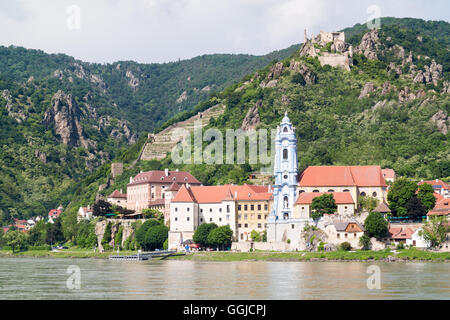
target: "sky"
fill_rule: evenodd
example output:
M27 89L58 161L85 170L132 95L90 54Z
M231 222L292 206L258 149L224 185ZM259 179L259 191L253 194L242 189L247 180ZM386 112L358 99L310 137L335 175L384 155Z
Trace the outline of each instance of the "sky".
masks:
M419 1L415 0L382 0L342 0L338 1L318 0L82 0L0 0L0 45L13 45L42 50L48 53L64 53L86 62L109 63L121 60L132 60L143 63L159 63L186 59L205 54L222 53L242 53L260 55L285 48L304 41L304 28L310 36L321 31L335 31L360 23L364 23L376 16L412 17L427 20L439 20L450 21L450 0Z

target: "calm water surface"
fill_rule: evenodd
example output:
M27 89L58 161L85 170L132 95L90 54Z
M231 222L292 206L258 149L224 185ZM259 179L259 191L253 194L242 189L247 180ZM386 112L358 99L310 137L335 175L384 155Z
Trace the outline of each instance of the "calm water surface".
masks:
M275 299L450 299L450 263L424 263L420 262L402 263L326 262L225 262L167 261L113 261L97 259L4 258L0 258L0 299ZM381 290L369 290L366 283L369 276L366 268L372 264L379 266L381 271ZM72 265L78 265L81 271L81 286L79 290L67 289L66 282L70 275L66 269Z

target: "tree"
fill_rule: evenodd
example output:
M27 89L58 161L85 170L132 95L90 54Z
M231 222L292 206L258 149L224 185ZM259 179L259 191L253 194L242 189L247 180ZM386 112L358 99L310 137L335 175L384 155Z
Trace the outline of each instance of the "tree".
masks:
M264 230L263 234L262 235L262 240L263 242L267 242L267 230Z
M344 242L340 244L339 248L344 251L350 251L351 249L351 244L348 242Z
M359 196L358 199L359 206L369 212L370 212L376 208L379 202L378 199L370 196Z
M193 241L203 247L209 246L208 237L211 231L219 227L214 223L204 223L199 226L194 233L193 237Z
M112 207L110 203L100 199L94 203L93 208L93 215L96 216L104 216L107 214L112 213Z
M145 248L146 244L146 235L148 230L152 227L161 225L161 223L155 220L151 219L144 222L141 226L136 229L135 238L137 243L141 248Z
M417 198L419 199L423 206L426 212L427 212L433 209L435 205L436 201L436 199L434 195L434 191L431 185L427 183L422 183L418 188Z
M426 211L424 207L421 202L416 195L413 195L407 203L406 205L407 213L408 217L414 219L420 219L421 217L426 215Z
M370 212L364 223L364 226L368 235L371 237L375 237L379 239L383 237L387 234L388 230L388 223L381 213L377 212Z
M337 208L337 207L336 203L332 194L323 194L323 195L313 198L311 208L313 212L312 211L312 216L313 220L318 221L323 215L324 214L334 214Z
M112 232L111 234L112 228L112 223L110 222L108 222L105 228L101 243L102 243L102 246L108 248L109 246L109 242L111 241L112 237Z
M419 232L419 236L423 237L427 241L428 241L431 247L434 248L438 246L442 243L446 241L448 229L448 222L447 217L443 216L439 217L431 217L425 224Z
M415 193L417 189L417 184L404 178L400 178L395 180L390 189L387 196L389 207L392 211L395 216L407 216L407 210L406 205L411 198Z
M370 238L368 235L364 235L360 237L359 243L362 248L362 250L369 250L371 245Z
M28 233L28 238L29 244L33 246L37 246L44 245L46 242L46 237L47 227L44 220L41 220L36 223L34 227L32 227Z
M260 242L261 240L261 234L255 230L252 230L250 235L252 240L256 242Z
M169 229L164 225L160 224L160 225L153 226L148 229L145 238L144 246L143 246L145 250L152 251L156 249L162 249L165 241L168 239L168 235Z
M164 220L164 214L160 211L156 209L151 208L147 208L142 210L142 214L147 218L149 218L159 220Z
M60 217L55 219L53 224L51 223L47 223L46 226L46 240L47 244L54 244L63 242L65 240L64 235L62 230L61 219Z
M0 249L4 244L4 232L2 228L0 228Z
M233 232L228 224L214 229L209 233L208 238L208 243L217 248L221 247L223 249L230 246L232 241Z
M6 245L11 247L13 253L25 250L27 249L27 236L21 231L17 230L11 231L12 230L8 231L4 237L4 242L5 240Z

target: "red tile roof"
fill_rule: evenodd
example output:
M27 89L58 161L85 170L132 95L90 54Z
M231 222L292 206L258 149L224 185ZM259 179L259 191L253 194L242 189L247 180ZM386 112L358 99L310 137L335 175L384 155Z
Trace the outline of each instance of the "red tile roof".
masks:
M57 217L55 218L59 217L62 212L60 209L53 209L49 211L48 216L51 217Z
M449 185L443 181L439 179L435 179L435 180L422 181L418 182L418 186L419 185L426 183L431 185L435 188L433 189L440 189L440 188L448 190L449 189L450 189Z
M380 166L311 166L302 172L299 178L299 186L314 186L318 187L323 186L355 186L362 187L377 186L386 187L387 185L381 171Z
M259 201L270 200L272 197L272 193L266 192L256 192L259 191L267 191L268 187L260 188L256 186L245 185L239 186L232 185L214 186L193 186L188 189L183 185L180 190L171 202L186 202L209 203L219 203L226 200L249 201Z
M441 200L437 201L434 208L427 213L427 216L440 215L450 215L450 198L442 198Z
M194 177L188 172L180 171L168 171L168 176L165 175L165 171L159 170L152 170L154 171L142 172L135 176L132 181L128 186L133 185L147 183L170 183L174 182L183 183L188 183L192 185L200 185L201 183Z
M392 239L397 240L401 240L410 239L412 236L414 232L413 230L407 227L390 227L389 230L389 237Z
M109 198L125 198L126 200L127 196L127 195L120 192L117 189L113 191L108 197Z
M353 204L354 202L350 193L351 192L335 192L331 193L325 192L327 193L321 192L302 192L297 199L296 204L312 204L313 199L324 194L332 194L336 204Z
M385 179L389 179L387 178L394 179L395 177L395 171L393 169L385 168L386 169L381 169L383 176Z
M180 185L177 183L175 182L174 181L166 191L178 191L180 189Z

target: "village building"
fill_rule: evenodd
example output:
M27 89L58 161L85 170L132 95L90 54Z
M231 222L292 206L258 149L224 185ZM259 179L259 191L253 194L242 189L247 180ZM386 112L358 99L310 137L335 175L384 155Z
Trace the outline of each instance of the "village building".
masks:
M188 172L177 171L170 171L167 169L163 170L156 170L145 172L141 172L134 177L135 178L130 177L130 182L127 186L127 209L136 211L137 213L141 213L143 209L150 208L161 210L167 218L170 213L169 209L170 205L166 207L165 197L166 191L174 182L180 185L184 185L188 184L192 186L201 186L200 182Z
M127 206L127 194L122 193L122 190L118 191L119 190L115 190L107 197L107 201L113 205L120 206L124 208L128 207Z
M54 223L54 220L60 216L62 212L63 208L64 207L60 206L56 209L53 209L49 211L48 216L48 222L50 223Z
M382 172L382 174L386 182L394 182L396 178L396 174L394 170L389 168L386 168L381 170Z
M431 216L432 217L437 216L446 216L450 221L450 198L443 198L442 196L442 198L436 201L434 208L427 213L427 220L429 220Z
M307 192L350 192L356 209L358 206L358 196L368 196L376 198L381 202L386 201L387 193L387 185L383 176L380 166L310 166L300 174L298 188L298 193Z
M408 240L411 240L413 235L415 231L411 227L405 226L390 226L388 230L388 234L386 238L384 239L388 244L392 244L397 245L401 243L406 244Z
M214 223L220 226L229 225L233 233L233 237L234 241L246 241L250 240L250 234L252 230L262 233L266 227L266 219L269 213L272 195L269 191L269 187L265 186L253 186L249 185L197 186L183 185L179 190L171 201L170 216L169 248L173 248L178 246L185 241L193 238L193 235L198 226L204 223Z
M384 202L380 202L377 207L373 210L371 211L373 212L377 212L383 214L385 217L391 213L391 211L387 204Z
M436 180L421 181L417 184L420 185L426 183L431 185L434 191L435 192L443 196L443 197L450 198L450 186L445 182L439 179L434 179Z
M349 242L352 248L359 248L360 246L359 242L361 237L364 235L365 228L361 224L355 221L340 221L328 224L324 227L324 230L327 235L327 243L331 243L337 246L342 243L345 242Z
M302 192L298 197L294 205L294 218L302 218L306 219L311 218L311 214L312 212L311 207L313 199L324 194L329 194L333 195L337 208L336 213L342 216L353 216L355 212L355 205L351 195L349 192L326 192L328 193L320 192Z
M91 220L93 216L93 209L89 206L87 207L80 207L77 214L77 221L79 222L83 220Z

